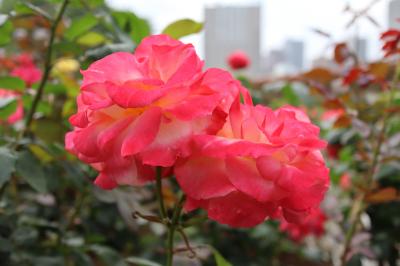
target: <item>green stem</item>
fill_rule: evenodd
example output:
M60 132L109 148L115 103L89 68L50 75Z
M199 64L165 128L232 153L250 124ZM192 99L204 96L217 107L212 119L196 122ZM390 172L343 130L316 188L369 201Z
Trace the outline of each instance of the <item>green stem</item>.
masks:
M33 120L33 117L36 111L38 104L40 101L52 67L51 62L53 49L53 45L58 25L60 22L68 4L70 0L64 0L60 9L51 27L50 33L50 37L47 52L45 56L45 61L43 75L41 80L36 94L27 115L24 130L22 131L23 135L28 132L30 127Z
M159 206L160 215L162 220L165 220L167 217L167 213L165 207L163 196L162 187L162 167L158 167L160 166L156 167L156 190L157 198Z
M174 235L177 229L183 206L183 204L185 200L185 196L183 195L175 206L173 213L172 218L168 224L167 246L167 253L166 266L172 266L174 253Z
M373 184L373 180L375 173L378 168L379 164L379 157L382 146L384 141L390 115L388 111L384 115L382 128L379 134L375 150L374 150L372 163L366 179L366 189L354 203L352 207L350 214L354 213L354 221L352 221L351 226L347 232L344 245L344 249L341 258L341 266L346 266L347 255L350 249L352 239L357 230L356 229L359 224L362 213L364 212L367 206L365 200ZM400 68L400 62L396 68L392 86L389 97L388 103L388 107L390 107L394 98L394 96L397 84L399 82Z

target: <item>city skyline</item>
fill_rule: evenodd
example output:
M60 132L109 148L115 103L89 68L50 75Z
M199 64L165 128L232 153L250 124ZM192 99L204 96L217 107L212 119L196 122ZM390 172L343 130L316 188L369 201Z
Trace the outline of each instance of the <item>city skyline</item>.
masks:
M380 49L381 45L379 34L388 28L388 10L389 0L381 0L372 8L369 14L376 19L381 26L380 28L375 27L366 19L359 20L356 27L345 31L345 27L352 17L349 13L342 13L347 1L356 9L364 8L370 1L360 0L350 0L329 1L309 0L301 1L283 0L279 1L273 0L264 1L244 0L200 0L187 2L179 0L162 1L158 0L148 0L140 4L127 0L108 0L109 4L115 8L127 10L131 10L140 16L147 18L151 22L154 33L159 33L168 24L180 18L190 18L200 21L204 21L205 7L215 6L244 5L261 5L261 14L262 18L261 25L261 40L260 47L262 54L266 55L269 51L282 48L286 40L291 39L302 40L305 45L304 58L306 67L310 65L313 59L317 58L326 53L329 46L332 42L348 41L356 35L362 38L368 39L368 48L367 55L370 60L379 59L382 55ZM199 34L183 38L183 41L193 43L199 53L203 58L205 49L203 44L204 32ZM332 34L332 40L325 39L311 30L316 27Z

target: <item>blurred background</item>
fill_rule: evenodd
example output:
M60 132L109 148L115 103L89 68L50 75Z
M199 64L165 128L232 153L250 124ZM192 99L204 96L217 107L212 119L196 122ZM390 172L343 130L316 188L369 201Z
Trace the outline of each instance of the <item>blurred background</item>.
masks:
M164 26L184 16L199 21L205 21L204 31L197 35L184 38L183 40L194 44L199 53L205 60L207 67L226 67L226 57L235 50L239 49L244 51L251 57L252 65L248 72L253 76L292 74L322 64L329 64L327 53L332 47L335 42L349 42L357 52L362 61L376 60L382 56L381 45L376 37L386 28L400 28L400 22L396 19L400 17L400 0L332 0L328 1L312 0L293 1L293 0L204 0L187 1L173 0L168 1L158 0L139 1L121 0L107 0L108 4L117 10L131 10L143 17L148 19L154 32L161 32ZM358 15L363 18L354 20Z
M329 143L323 155L330 169L330 188L317 216L301 225L283 225L271 219L252 229L234 229L203 219L193 219L196 215L205 216L201 210L184 216L184 221L193 223L184 230L190 246L195 250L195 257L183 237L176 236L176 266L262 266L266 265L279 266L400 266L400 65L400 0L137 0L0 0L0 266L160 266L165 256L164 242L165 226L131 215L136 212L153 216L159 213L153 184L139 188L123 187L110 191L101 190L92 184L97 172L65 150L64 136L71 128L68 118L77 111L76 100L82 81L81 69L87 69L90 64L116 51L133 51L147 35L164 33L193 45L207 67L225 68L248 88L255 103L274 108L289 104L302 109L321 130L321 137ZM178 185L170 179L163 184L164 198L170 208L177 200ZM60 20L55 19L66 2L66 7ZM347 256L342 257L346 242Z

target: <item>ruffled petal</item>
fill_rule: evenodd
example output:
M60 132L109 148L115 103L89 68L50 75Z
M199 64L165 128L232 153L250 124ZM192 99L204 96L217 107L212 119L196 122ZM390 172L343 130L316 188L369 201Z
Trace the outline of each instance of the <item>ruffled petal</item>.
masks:
M178 182L184 192L190 197L198 200L224 196L236 190L235 188L228 179L223 160L214 160L201 156L197 157L191 157L191 159L185 163L185 161L181 161L175 166L174 171Z
M161 109L157 107L152 107L139 116L129 128L126 136L122 144L121 153L123 157L133 155L141 151L153 141L157 135L159 131L161 119Z
M102 83L107 81L116 84L122 84L129 80L139 79L147 75L145 74L142 68L134 55L130 53L126 52L115 52L95 62L86 70L82 70L83 79L82 86L85 86L92 83Z
M242 193L238 192L233 192L223 197L215 198L209 200L207 208L209 218L213 219L222 224L226 224L233 227L252 227L257 225L261 223L265 220L267 216L272 214L276 208L273 204L263 204L249 197Z
M229 179L236 188L236 189L261 202L278 201L286 196L286 192L276 186L271 180L263 178L260 174L253 159L239 158L231 157L226 158L226 164L227 174Z

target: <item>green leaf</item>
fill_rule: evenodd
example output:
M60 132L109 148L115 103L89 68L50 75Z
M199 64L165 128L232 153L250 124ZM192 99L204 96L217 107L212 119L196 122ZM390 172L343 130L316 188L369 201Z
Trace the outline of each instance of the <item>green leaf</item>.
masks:
M64 137L64 132L65 128L63 124L60 124L60 122L58 119L44 118L43 118L35 120L32 124L32 130L38 138L42 140L47 143L49 143L62 142ZM45 109L46 107L45 103L41 103L43 104L43 108L41 109ZM48 106L50 113L51 111L51 106ZM41 110L42 112L47 110ZM38 110L40 109L39 107Z
M126 262L134 264L136 266L161 266L160 264L150 261L146 259L135 257L129 257L125 259L126 261Z
M65 33L65 37L70 41L74 40L78 37L85 33L97 25L98 21L96 17L95 16L91 14L87 14L81 18L74 21Z
M0 187L2 187L4 183L8 181L10 179L11 175L15 170L15 165L16 159L15 157L9 149L0 146Z
M8 76L6 77L0 77L0 88L2 88L10 90L23 91L25 87L25 83L22 79L15 77Z
M17 3L14 8L14 11L19 15L23 15L34 14L33 10L23 3Z
M94 47L105 43L107 40L105 36L99 33L95 32L89 32L85 34L77 39L77 42L78 44L90 47Z
M55 52L56 50L58 54L68 55L72 55L75 57L77 57L83 53L83 49L76 43L71 41L60 41L62 42L55 43L54 46L53 45Z
M67 88L64 85L60 84L47 84L44 89L45 92L48 93L52 93L57 95L61 95L66 93L67 92Z
M123 32L127 33L136 44L140 43L143 38L149 35L150 35L150 26L147 20L140 18L133 13L129 12L112 12L112 15L116 22Z
M11 41L12 38L13 26L10 20L6 20L0 27L0 46L3 46L7 44Z
M288 104L295 106L299 106L300 104L300 100L298 96L294 91L291 85L289 83L282 88L282 93Z
M163 33L168 35L172 37L173 38L178 39L185 36L192 34L197 33L201 31L203 27L203 23L200 23L190 19L183 19L174 22L167 26L162 32Z
M216 266L232 266L232 264L227 261L215 248L211 247L210 248L212 252L213 252L216 264Z
M15 98L13 97L8 97L6 98L0 99L0 119L6 119L16 111L17 106L17 102Z
M47 186L45 177L43 169L38 159L31 153L27 151L23 151L19 153L16 164L16 169L18 174L33 188L37 191L41 193L47 192Z

